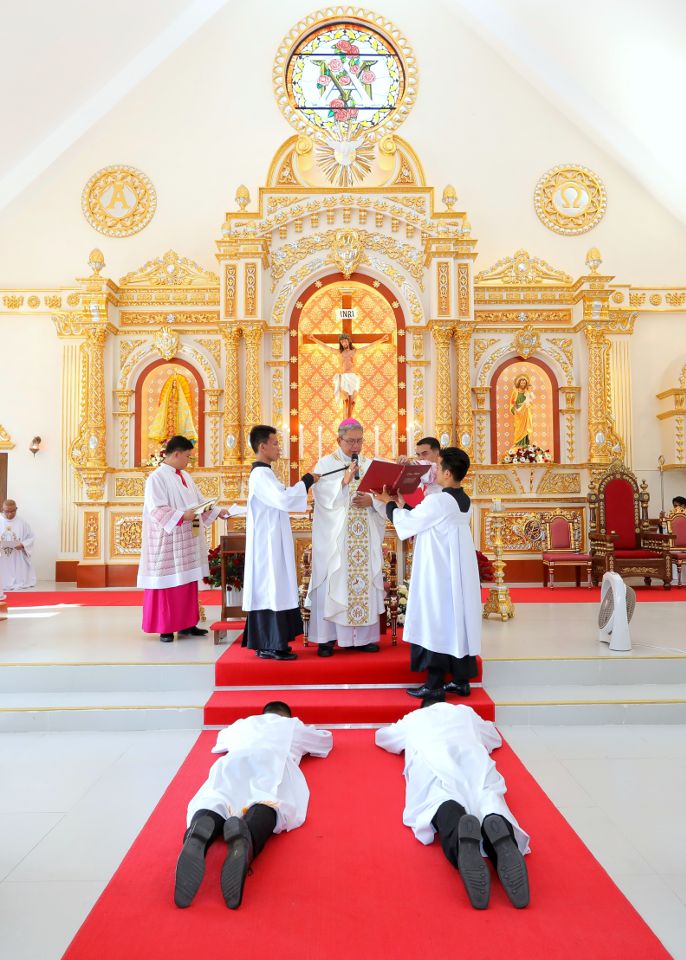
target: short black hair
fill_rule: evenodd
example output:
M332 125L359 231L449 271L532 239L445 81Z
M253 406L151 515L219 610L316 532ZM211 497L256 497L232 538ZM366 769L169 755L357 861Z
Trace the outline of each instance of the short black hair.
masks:
M686 507L686 497L680 496L675 496L672 500L673 506L678 507Z
M178 451L188 451L194 449L194 443L186 437L178 435L169 439L165 445L164 452L166 456Z
M440 450L440 461L442 467L450 472L454 480L460 481L464 478L468 471L470 466L470 459L467 453L462 449L455 447L447 447Z
M258 453L260 444L267 442L270 436L277 433L277 430L272 426L261 424L255 426L250 430L249 439L250 446L255 453Z
M415 447L424 445L429 446L430 450L436 451L440 450L440 443L438 439L432 436L428 436L418 441L415 445Z
M264 707L262 713L265 714L273 713L288 718L293 717L289 706L285 702L279 701L269 701Z

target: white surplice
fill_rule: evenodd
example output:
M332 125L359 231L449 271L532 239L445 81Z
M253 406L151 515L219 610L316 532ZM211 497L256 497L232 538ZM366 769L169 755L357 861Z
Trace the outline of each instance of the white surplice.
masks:
M189 803L187 821L189 826L195 812L200 809L213 810L223 817L240 816L253 804L261 803L274 807L277 817L274 833L295 829L305 821L309 798L309 788L299 765L304 754L326 758L333 746L331 732L304 725L298 718L287 718L272 713L240 719L219 733L213 753L229 753L213 763L206 781Z
M338 640L339 646L360 646L379 641L379 616L384 611L383 544L385 522L385 506L375 498L370 508L354 508L351 503L359 485L354 479L347 487L342 484L343 472L321 478L314 488L314 515L312 531L312 572L306 605L311 609L309 639L320 644ZM321 458L315 467L315 473L322 474L347 466L352 460L340 450ZM359 456L359 472L361 480L372 461L365 457Z
M20 517L15 515L14 519L9 520L0 513L0 586L7 590L16 590L29 588L36 585L36 574L31 559L34 542L34 535L29 525ZM24 550L16 549L17 544L23 545Z
M304 512L307 508L307 488L302 480L287 489L268 465L253 467L249 480L247 507L245 563L242 607L244 611L269 610L273 611L292 610L298 607L298 587L289 512Z
M504 779L489 755L503 743L494 723L483 720L470 706L436 702L431 706L413 711L397 722L377 730L375 737L376 745L392 753L405 752L406 799L402 822L411 828L419 841L425 844L433 843L435 830L431 822L440 805L447 800L455 800L481 822L489 814L501 814L512 824L517 844L522 853L529 853L529 836L520 827L504 799L507 788Z
M207 500L186 471L176 472L175 468L163 463L147 477L145 484L141 554L137 582L139 589L164 589L199 581L208 576L207 547L204 529L218 517L220 510L216 506L200 519L200 529L197 536L193 536L192 521L180 522L186 510Z
M480 581L475 549L470 527L471 509L463 513L452 495L443 491L427 497L412 510L396 509L393 513L393 522L398 535L402 540L416 536L403 635L403 640L421 646L425 649L459 658L480 653L482 616Z

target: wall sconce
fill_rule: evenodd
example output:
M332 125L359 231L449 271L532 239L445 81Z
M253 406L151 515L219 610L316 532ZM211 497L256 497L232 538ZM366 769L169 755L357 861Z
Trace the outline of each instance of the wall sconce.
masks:
M29 449L31 453L35 456L40 449L40 447L42 440L40 436L34 436L30 444Z

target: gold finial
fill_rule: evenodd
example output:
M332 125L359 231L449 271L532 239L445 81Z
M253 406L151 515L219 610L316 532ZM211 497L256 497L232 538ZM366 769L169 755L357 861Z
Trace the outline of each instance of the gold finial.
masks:
M89 256L88 264L93 271L92 276L99 276L101 271L105 265L105 261L103 253L98 248L94 248L91 252Z
M462 223L462 234L470 234L472 227L470 221L465 217Z
M235 199L238 206L241 210L245 210L250 201L250 194L248 188L242 184L237 187Z
M598 248L593 247L588 250L585 263L591 274L596 274L598 269L602 262L601 254Z
M447 209L451 210L457 200L457 192L453 185L449 184L443 190L442 200Z

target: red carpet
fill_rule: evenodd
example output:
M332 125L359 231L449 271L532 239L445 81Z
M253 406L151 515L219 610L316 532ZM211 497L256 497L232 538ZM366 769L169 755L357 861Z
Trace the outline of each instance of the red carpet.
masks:
M261 712L265 704L274 699L285 699L294 713L306 723L324 724L365 723L383 723L394 722L411 710L420 706L420 702L407 695L404 689L307 689L282 691L264 690L214 691L204 708L204 723L208 725L227 725L242 717ZM495 707L490 698L481 688L474 688L468 704L486 719L495 720Z
M423 681L425 674L412 673L409 669L410 647L402 641L402 632L399 633L397 646L392 647L390 633L381 637L379 654L369 654L338 649L332 658L318 658L316 643L305 647L301 641L292 644L292 648L298 655L298 661L277 662L257 658L254 651L241 647L237 639L216 662L215 673L216 686L247 686L321 684L359 684L398 683L415 684ZM481 679L481 671L477 683Z
M142 606L142 590L101 590L44 591L40 592L31 591L7 593L7 607L28 607L56 605L61 604L87 606ZM565 587L550 589L539 587L511 588L510 593L514 603L599 603L600 589ZM635 586L638 602L671 602L686 601L686 587L665 590L660 586L647 587ZM200 594L200 602L205 605L220 605L220 590L202 590ZM486 599L488 592L485 587L482 591L482 600Z
M211 849L204 883L190 909L180 910L173 905L173 874L185 824L186 804L204 777L212 759L213 732L202 735L64 956L64 960L221 960L225 958L295 960L414 960L424 957L488 960L531 960L542 955L548 960L669 960L668 954L506 745L494 755L509 785L508 800L533 839L534 853L527 859L532 891L531 906L520 912L511 907L495 879L489 910L478 913L469 906L459 877L443 856L438 843L426 848L401 823L403 800L402 758L387 754L373 745L373 731L334 731L334 750L328 759L305 758L302 766L311 788L310 814L303 828L271 839L247 880L244 903L238 911L227 911L221 898L218 879L226 848L221 840Z
M32 591L7 593L7 599L8 607L25 607L48 606L60 604L86 606L142 606L143 598L143 590L76 590L69 591L50 591L40 592ZM220 590L201 590L199 595L201 603L205 605L221 605Z

